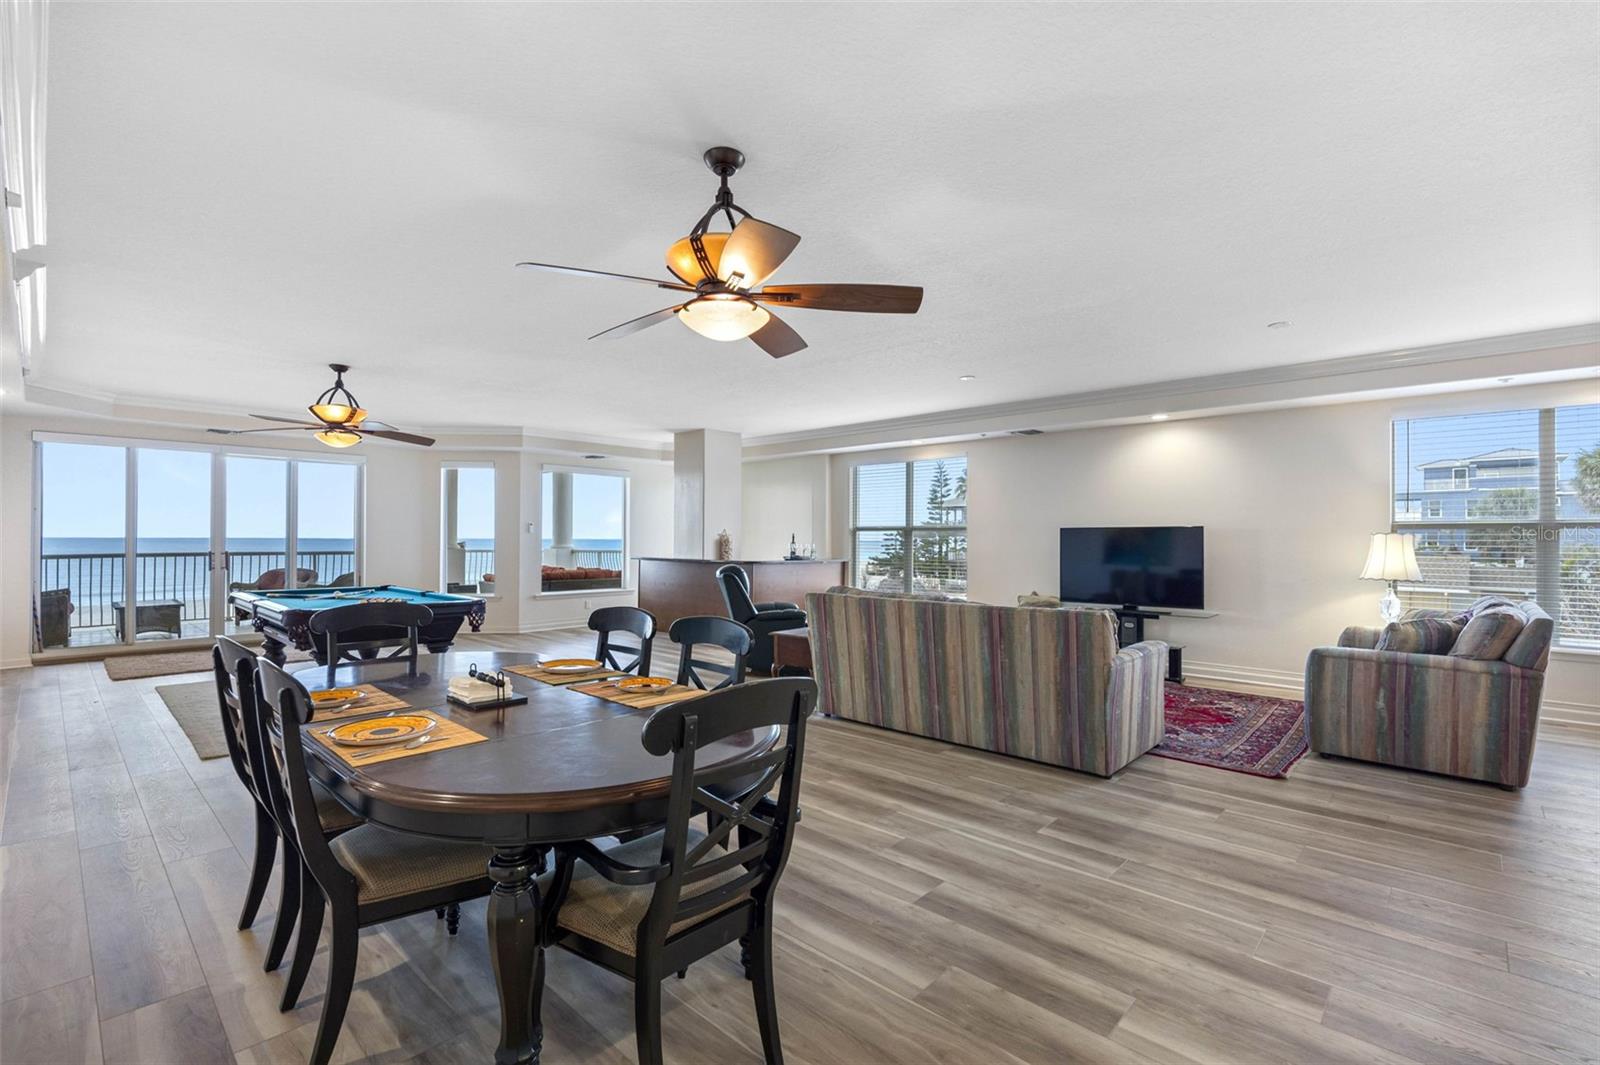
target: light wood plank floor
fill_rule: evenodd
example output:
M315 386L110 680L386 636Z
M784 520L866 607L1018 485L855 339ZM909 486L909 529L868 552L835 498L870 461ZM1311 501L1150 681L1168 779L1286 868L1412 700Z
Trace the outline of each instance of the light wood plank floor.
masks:
M839 722L819 720L811 735L802 798L806 816L778 899L779 1000L786 1054L792 1063L963 1062L1588 1062L1600 1055L1600 778L1600 748L1580 732L1541 735L1532 786L1520 793L1344 761L1305 759L1286 781L1265 780L1146 756L1112 782ZM0 1058L9 1065L55 1062L303 1062L321 1006L320 962L295 1013L276 1011L282 976L259 971L272 905L245 934L234 929L253 829L248 801L225 759L200 762L152 689L190 677L111 682L96 662L0 673ZM395 1063L485 1062L497 1036L497 1016L480 903L471 905L454 940L430 914L368 931L338 1060ZM671 1062L759 1062L750 994L730 949L666 985L665 1044ZM559 951L552 956L544 1014L547 1062L633 1061L630 987ZM464 645L581 652L586 632L467 640ZM661 640L658 672L676 660Z

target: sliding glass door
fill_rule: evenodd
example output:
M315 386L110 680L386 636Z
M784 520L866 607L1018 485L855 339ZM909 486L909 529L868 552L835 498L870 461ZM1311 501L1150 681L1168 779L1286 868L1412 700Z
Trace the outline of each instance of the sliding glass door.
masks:
M129 611L123 596L112 603L117 629L126 640L130 624L132 638L138 642L186 637L204 637L213 634L212 555L212 453L205 451L173 450L142 447L134 450L135 548L133 563L135 610Z
M39 434L36 438L36 567L34 647L38 650L197 638L251 631L248 623L235 622L226 601L229 591L355 584L359 579L362 468L359 462L332 462L232 449L84 439Z
M231 454L224 457L225 505L226 591L279 589L287 587L289 483L291 463L285 459ZM225 610L225 631L229 634L252 631L250 622L236 620L231 609Z
M34 646L51 649L121 642L112 603L124 599L129 542L126 493L129 474L127 449L121 447L51 441L39 444L36 486L39 541Z

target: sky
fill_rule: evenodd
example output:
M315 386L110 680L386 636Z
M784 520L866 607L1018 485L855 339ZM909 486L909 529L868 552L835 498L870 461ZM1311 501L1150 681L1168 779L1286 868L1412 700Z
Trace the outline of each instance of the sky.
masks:
M1395 495L1405 497L1408 486L1413 491L1421 488L1424 474L1420 465L1446 458L1461 459L1504 448L1522 448L1537 452L1539 445L1539 412L1535 409L1423 418L1395 422L1393 469ZM1562 456L1557 477L1564 482L1574 477L1578 455L1600 445L1600 403L1556 408L1556 452Z
M626 481L622 477L574 473L573 478L573 540L622 540ZM550 489L551 473L546 471L542 480L542 539L552 539L552 493Z
M124 534L126 494L125 449L113 446L49 442L42 444L42 525L45 538L121 538ZM211 453L142 448L136 450L138 494L137 535L152 539L209 537ZM228 456L225 461L227 481L226 530L228 538L283 538L286 531L288 462L284 460ZM356 468L352 465L304 461L299 463L299 536L308 539L350 539L354 536Z
M43 536L47 538L120 538L125 534L126 450L117 446L47 442L42 445ZM150 539L209 537L211 453L139 447L136 451L138 493L137 536ZM286 535L288 460L227 455L226 535L231 539L281 539ZM350 539L354 538L356 466L299 460L298 536L304 539ZM574 475L574 538L621 540L626 481L615 476ZM494 540L494 469L486 467L463 467L458 470L458 535L469 540ZM549 494L544 492L546 536L550 525Z

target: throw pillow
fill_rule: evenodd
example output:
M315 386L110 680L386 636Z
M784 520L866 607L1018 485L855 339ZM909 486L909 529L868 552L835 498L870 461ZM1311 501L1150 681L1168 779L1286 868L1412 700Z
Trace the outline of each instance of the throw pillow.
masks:
M1500 660L1510 648L1526 624L1526 616L1513 605L1487 607L1477 612L1466 624L1449 653L1451 656L1479 660Z
M1492 607L1503 606L1515 606L1514 601L1501 595L1487 595L1481 597L1462 611L1452 615L1453 619L1464 624L1481 612Z
M1424 619L1449 619L1455 617L1449 611L1429 608L1413 608L1405 611L1398 621L1406 622Z
M1032 607L1053 608L1061 606L1062 602L1059 597L1039 593L1035 591L1027 594L1018 595L1016 604L1020 607Z
M1389 623L1384 629L1376 646L1376 650L1398 652L1443 655L1451 651L1463 629L1464 625L1446 618L1420 618Z

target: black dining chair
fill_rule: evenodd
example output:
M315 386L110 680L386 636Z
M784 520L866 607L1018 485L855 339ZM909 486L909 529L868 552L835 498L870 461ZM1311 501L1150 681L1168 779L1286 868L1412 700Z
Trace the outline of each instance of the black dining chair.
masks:
M237 744L249 775L246 785L257 802L256 850L244 908L238 926L241 931L252 924L271 872L274 844L283 852L279 902L263 963L264 972L279 968L298 918L305 876L281 779L262 728L262 717L255 677L257 658L251 649L227 637L217 637L212 660L217 679L225 734L231 757ZM363 823L319 783L312 781L311 790L324 836L329 839ZM453 904L436 910L437 917L446 920L449 934L457 934L460 908ZM297 941L296 955L307 949L307 965L316 946L314 935L309 945ZM264 826L260 816L264 809L269 819Z
M433 612L424 605L401 603L353 603L349 605L320 610L311 616L308 626L324 653L329 685L334 682L336 668L341 662L360 664L373 661L407 661L412 672L416 670L420 628L433 622ZM379 656L384 649L391 649L388 655Z
M217 637L212 654L224 735L232 763L255 803L256 824L254 858L238 927L241 931L253 924L272 871L275 850L282 850L282 872L279 904L263 967L273 972L282 962L300 905L301 869L293 832L282 827L288 824L287 817L276 808L273 787L277 782L275 767L268 763L260 725L260 711L255 680L257 658L253 650L227 637ZM323 835L333 837L362 823L319 784L311 789Z
M677 619L669 629L669 638L680 647L680 662L676 683L704 690L715 690L732 685L744 683L747 663L753 639L751 631L741 623L714 616L690 616ZM695 659L696 645L718 646L733 654L734 660L731 665L712 660ZM722 682L709 687L699 673L700 668L729 674Z
M786 602L754 602L751 597L749 577L740 565L729 564L718 568L716 575L729 618L746 626L751 631L753 640L749 667L763 675L770 673L773 665L773 648L772 633L806 627L807 614L795 604Z
M751 980L764 1057L769 1065L782 1063L773 973L772 907L774 891L786 864L797 814L806 722L816 701L816 684L807 678L785 678L725 690L656 711L643 726L642 745L652 755L673 757L666 825L658 832L603 851L591 842L559 846L544 928L547 940L633 981L638 1065L661 1065L661 983L668 973L682 973L693 963L736 940L741 943L746 978ZM718 768L697 765L698 753L729 735L774 726L784 729L779 745L760 757ZM689 820L702 808L718 814L717 829L702 835ZM736 829L737 848L722 849ZM731 786L741 796L736 799L723 798Z
M653 642L657 627L655 617L647 611L632 606L613 606L594 610L588 620L588 627L598 633L595 657L606 667L647 677L650 673ZM612 635L619 632L631 633L639 640L638 647L612 642ZM623 665L618 657L618 652L635 656L630 663Z
M321 830L300 727L311 719L310 699L301 684L276 664L258 659L256 678L264 728L304 872L300 896L300 935L280 1009L294 1009L314 956L326 906L332 919L328 981L321 1018L310 1058L312 1065L325 1065L332 1057L353 987L360 929L377 923L486 896L492 887L486 872L493 848L467 843L445 842L364 823L329 840Z

